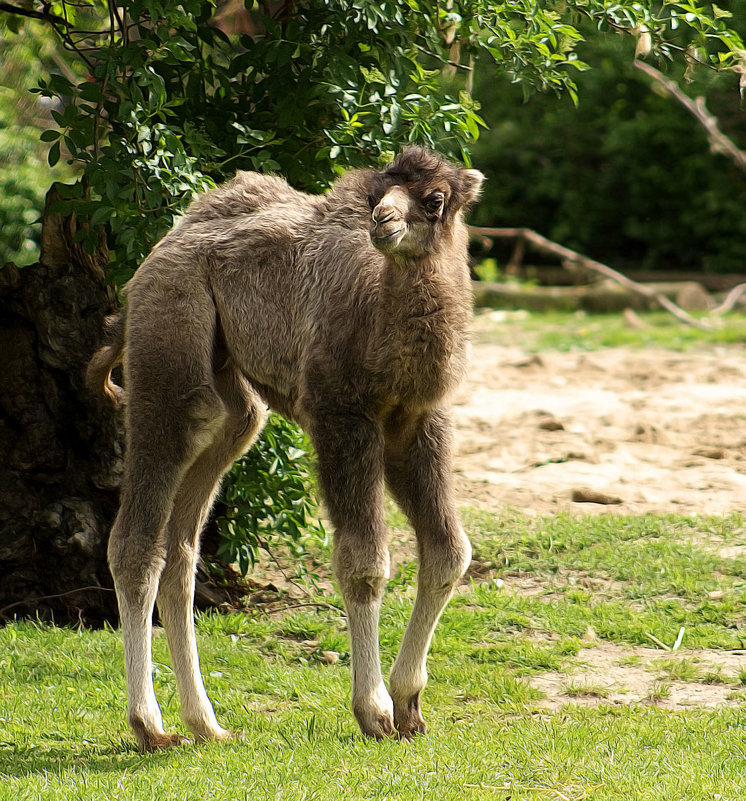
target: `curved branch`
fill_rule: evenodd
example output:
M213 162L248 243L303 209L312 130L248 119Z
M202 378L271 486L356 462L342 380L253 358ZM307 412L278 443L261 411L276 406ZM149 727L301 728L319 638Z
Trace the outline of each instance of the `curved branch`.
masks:
M524 228L502 228L470 227L470 234L478 236L512 239L525 242L539 252L558 257L565 268L571 271L578 266L601 275L623 286L630 291L653 300L683 323L700 330L711 331L710 325L693 317L663 294L651 288L630 279L621 273L601 263L580 254L566 247L552 241L530 229Z
M8 3L0 2L0 11L25 17L41 21L58 23L67 26L69 25L68 21L63 17L51 13L49 4L43 4L43 10L39 11L15 5Z
M732 310L735 306L737 302L746 291L746 283L741 283L731 289L721 304L711 310L711 315L722 315Z
M58 599L83 592L98 591L109 593L114 592L114 588L109 588L96 585L89 585L64 592L55 594L39 596L15 602L0 608L0 618L10 619L5 613L14 608L36 604L43 601Z
M720 130L718 120L706 109L704 97L698 97L695 101L684 93L676 82L667 77L650 65L639 60L634 60L634 66L650 77L667 93L688 111L705 129L712 150L727 156L741 169L746 170L746 152L738 148L733 141Z

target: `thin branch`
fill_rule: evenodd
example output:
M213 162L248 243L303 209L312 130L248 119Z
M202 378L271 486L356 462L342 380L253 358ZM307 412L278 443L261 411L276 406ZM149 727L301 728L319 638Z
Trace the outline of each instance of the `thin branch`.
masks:
M691 114L705 129L712 150L727 156L741 169L746 170L746 152L738 148L733 141L720 130L719 121L706 109L704 97L698 97L695 101L684 93L675 81L668 78L655 68L648 64L639 60L635 60L633 65L651 78Z
M0 609L0 617L7 618L6 612L11 609L18 607L30 605L35 605L42 601L57 599L78 593L96 590L104 592L114 592L114 589L94 585L83 587L57 594L41 596L12 603Z
M51 13L48 4L44 4L42 11L39 11L18 6L8 3L0 2L0 11L22 16L33 19L48 22L55 22L65 25L69 25L68 21L63 17Z
M621 285L630 291L653 300L682 322L700 330L711 330L711 326L694 318L660 292L632 280L615 270L603 264L556 243L527 228L500 228L470 227L470 232L477 236L491 237L522 240L539 252L559 257L566 269L572 270L574 266L579 266L608 278Z
M473 72L473 66L468 66L446 58L439 54L435 53L420 45L415 45L418 51L424 54L434 58L444 65L452 67L469 73Z
M345 609L336 605L324 602L298 602L300 603L287 604L277 608L269 610L266 610L266 614L273 614L278 612L282 612L294 609L307 608L311 608L324 609L343 614L345 613Z
M731 289L721 304L712 309L710 313L717 316L725 314L733 309L737 302L746 291L746 283L741 283Z

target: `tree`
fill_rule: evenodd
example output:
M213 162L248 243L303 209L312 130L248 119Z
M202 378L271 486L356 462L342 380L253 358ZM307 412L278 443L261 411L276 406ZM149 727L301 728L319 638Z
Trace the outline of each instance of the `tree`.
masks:
M49 70L36 91L54 106L55 126L41 135L49 145L49 165L65 159L81 171L76 184L58 189L47 213L47 247L38 266L4 274L0 303L15 315L2 332L7 343L23 332L6 372L15 377L2 397L3 428L13 458L4 466L0 481L17 488L12 514L0 518L0 560L13 581L0 582L0 615L34 608L40 595L64 595L64 605L49 597L46 608L64 617L110 615L110 606L97 604L95 591L71 595L75 587L105 585L104 544L116 494L84 454L108 452L113 462L102 475L116 474L116 420L82 395L82 369L96 343L93 333L74 342L49 336L51 298L32 289L41 285L80 286L98 281L99 290L70 300L64 330L79 316L92 333L116 298L110 287L121 285L194 194L241 169L282 172L300 189L321 190L346 167L385 162L402 143L416 141L469 161L469 150L484 124L470 90L475 69L496 70L529 87L577 95L573 74L588 67L577 57L578 19L589 19L603 29L635 34L659 57L681 57L722 69L740 67L744 45L719 10L687 2L607 2L587 0L539 3L528 0L499 4L479 0L427 3L416 0L300 0L215 3L189 0L177 5L159 0L95 1L89 3L26 1L0 4L6 23L15 30L34 25L54 32L66 54L65 70ZM46 431L49 446L65 441L55 464L44 464L43 447L31 452L23 446L41 408L55 409ZM23 377L32 362L46 365L31 388ZM49 357L58 341L66 341L66 360ZM74 565L69 554L81 552L85 544L84 565ZM71 484L64 479L71 462L77 477ZM86 509L84 523L68 509ZM63 421L76 420L74 437ZM47 560L33 569L39 553Z

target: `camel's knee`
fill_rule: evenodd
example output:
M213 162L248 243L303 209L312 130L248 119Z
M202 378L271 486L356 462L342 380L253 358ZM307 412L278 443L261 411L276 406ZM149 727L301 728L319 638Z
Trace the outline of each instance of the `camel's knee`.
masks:
M198 557L198 552L196 547L190 543L183 542L169 546L165 565L160 579L159 602L165 599L170 600L174 598L180 600L187 597L191 598L193 594L194 580Z
M471 562L472 550L470 542L464 531L460 527L452 533L435 540L427 550L421 553L419 576L420 583L425 583L434 588L451 589L459 582L466 572Z
M346 540L336 540L333 555L333 570L346 601L363 604L374 602L381 598L390 575L390 557L384 542L377 547L369 542L355 544Z
M124 593L136 600L149 590L158 579L165 565L165 550L157 539L142 533L122 528L117 520L113 528L109 540L107 553L109 566L118 594Z

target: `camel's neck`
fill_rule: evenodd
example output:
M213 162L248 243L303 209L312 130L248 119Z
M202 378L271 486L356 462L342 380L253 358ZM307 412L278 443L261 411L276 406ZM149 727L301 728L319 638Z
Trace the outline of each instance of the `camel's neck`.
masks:
M382 276L382 302L379 307L383 319L392 314L402 318L418 318L442 311L450 320L453 326L463 319L463 325L467 324L472 302L467 261L459 252L447 251L415 259L397 260L387 259Z
M406 402L426 406L435 404L460 380L465 368L468 328L472 303L468 267L463 257L453 254L451 258L413 260L402 263L391 262L386 264L382 280L375 341L383 345L374 359L396 386L391 388Z

